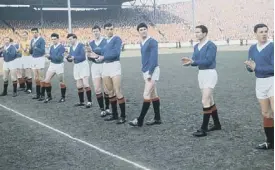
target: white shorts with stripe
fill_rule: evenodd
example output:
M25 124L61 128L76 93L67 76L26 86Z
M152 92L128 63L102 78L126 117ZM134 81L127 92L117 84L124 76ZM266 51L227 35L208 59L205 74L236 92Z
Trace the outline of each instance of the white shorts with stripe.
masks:
M208 69L204 70L199 70L198 76L199 88L202 89L210 88L214 89L216 85L218 80L218 76L216 70L214 69Z
M33 56L32 61L32 69L41 69L45 68L45 65L46 59L43 55L43 57L34 58Z
M6 62L4 60L3 65L3 70L6 71L14 70L18 69L18 60L16 59L8 62Z
M49 71L54 73L58 75L61 74L65 73L64 72L64 63L58 64L50 63L48 70Z
M263 78L257 78L256 81L256 97L259 99L267 99L273 96L274 96L274 77L272 76L273 77Z
M103 63L99 64L92 63L91 69L92 79L98 78L102 78L103 76Z
M75 80L84 79L82 78L89 77L90 75L90 68L89 64L87 60L86 60L82 62L77 64L74 64L74 70L73 68L74 78Z
M157 66L154 71L152 75L151 76L151 80L158 81L160 76L160 70L159 66ZM143 73L143 76L144 80L148 79L150 77L149 72L148 70L147 72Z
M110 77L112 78L116 76L121 75L121 65L119 61L116 61L108 63L103 63L103 77Z

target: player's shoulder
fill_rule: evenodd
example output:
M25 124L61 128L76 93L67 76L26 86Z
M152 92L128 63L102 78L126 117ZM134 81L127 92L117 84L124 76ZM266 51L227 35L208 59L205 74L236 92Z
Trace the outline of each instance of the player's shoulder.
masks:
M270 44L268 46L273 49L274 49L274 42L270 42Z
M121 37L116 35L112 38L115 40L117 40L122 41Z
M85 47L84 43L80 42L78 44L79 47Z
M91 45L96 42L94 41L96 40L90 40L89 44Z
M250 46L249 51L251 51L256 48L257 48L257 43L253 44Z
M212 41L210 40L207 42L208 46L215 48L217 48L216 44Z
M151 37L149 39L150 42L155 43L157 44L158 42L155 38Z

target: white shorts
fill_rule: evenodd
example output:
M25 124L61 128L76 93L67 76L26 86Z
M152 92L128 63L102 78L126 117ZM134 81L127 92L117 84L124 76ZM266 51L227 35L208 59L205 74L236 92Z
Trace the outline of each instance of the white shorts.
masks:
M21 56L20 58L16 58L15 61L16 62L18 63L16 63L17 69L22 69L23 68Z
M256 97L259 99L266 99L271 97L274 96L274 77L272 76L273 77L263 78L257 78L256 81Z
M64 72L64 63L58 64L50 63L48 70L48 71L56 73L57 75L65 73Z
M18 69L18 62L16 58L15 60L14 60L7 62L4 61L3 64L3 70L6 71L14 70Z
M32 57L32 69L41 69L45 68L45 66L46 58L44 57L40 57L36 58Z
M103 77L112 77L110 78L117 76L117 75L121 75L121 65L119 61L115 61L113 62L107 63L103 63L103 74L102 72Z
M154 71L151 77L151 80L158 81L160 76L160 70L159 66L157 66ZM144 80L148 79L150 75L149 76L149 71L148 71L144 73L143 72L143 76Z
M33 59L32 56L24 56L22 57L21 58L21 62L23 70L24 69L32 68L32 63Z
M82 79L86 77L89 77L90 75L90 68L89 64L87 60L86 60L82 62L77 64L74 64L74 71L73 69L74 75L74 79L77 80Z
M92 77L93 79L98 78L102 78L103 76L103 63L101 64L97 64L93 63L91 67L91 71Z
M199 70L198 76L199 88L202 89L210 88L214 89L216 85L218 80L218 76L216 70L214 69L208 69L204 70Z

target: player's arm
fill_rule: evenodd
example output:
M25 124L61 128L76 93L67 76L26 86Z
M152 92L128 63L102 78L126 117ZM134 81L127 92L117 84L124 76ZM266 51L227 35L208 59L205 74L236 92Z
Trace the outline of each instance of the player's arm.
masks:
M58 62L62 62L64 59L65 48L62 46L62 48L59 48L58 54L56 59Z
M214 45L210 45L208 49L207 48L206 57L203 59L193 60L193 65L202 66L209 67L214 61L216 57L217 49L218 48Z
M11 46L7 51L7 55L9 56L13 56L11 57L16 56L17 51L15 47L13 46Z
M151 41L150 46L151 44L151 49L149 61L149 75L152 75L154 71L157 66L158 60L158 42L156 41Z
M65 50L65 55L66 59L68 62L72 62L73 61L72 52L72 48L69 49L71 50L67 53Z
M251 46L248 52L248 60L244 62L246 64L246 68L248 72L255 72L249 67L248 62L251 62L252 60L251 55L252 57L251 51L252 53L252 49Z
M115 43L113 48L112 49L108 49L108 50L104 55L104 59L107 60L112 60L118 57L119 56L120 56L122 44L122 40L118 37L115 37L115 39L114 43Z

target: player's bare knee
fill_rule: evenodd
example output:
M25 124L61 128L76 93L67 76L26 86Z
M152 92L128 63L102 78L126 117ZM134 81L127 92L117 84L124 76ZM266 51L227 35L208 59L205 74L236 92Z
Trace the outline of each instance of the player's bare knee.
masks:
M261 113L263 117L268 118L270 118L271 117L270 112L266 111L262 111Z
M203 107L210 107L210 101L206 99L203 99L202 102Z
M96 89L95 87L95 93L98 94L102 93L101 87L97 87Z

